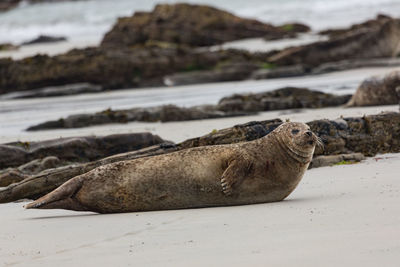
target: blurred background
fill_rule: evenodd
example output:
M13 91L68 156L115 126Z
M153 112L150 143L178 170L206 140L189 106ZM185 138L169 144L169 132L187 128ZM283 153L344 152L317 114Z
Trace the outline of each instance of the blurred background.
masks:
M95 44L99 42L105 33L110 30L118 17L130 16L136 11L151 11L156 4L163 3L175 3L183 1L133 0L89 0L87 1L61 1L32 4L22 1L16 8L0 13L0 43L8 43L19 44L30 40L44 34L62 36L66 37L70 42ZM304 23L310 26L313 30L317 31L328 28L343 27L355 23L359 23L374 17L379 13L395 16L400 16L400 1L394 0L338 0L334 1L320 0L250 0L246 1L234 0L188 0L183 2L210 5L229 11L240 16L255 18L261 21L276 25L295 21Z

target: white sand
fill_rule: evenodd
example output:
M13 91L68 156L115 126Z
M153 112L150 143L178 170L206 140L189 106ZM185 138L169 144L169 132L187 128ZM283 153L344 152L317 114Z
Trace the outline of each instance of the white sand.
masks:
M84 48L92 46L97 46L101 41L97 38L88 38L86 39L82 39L51 43L42 43L22 46L16 50L4 51L0 51L0 58L7 58L9 57L15 60L23 59L24 58L34 56L38 54L52 56L68 52L69 50L76 49Z
M297 189L283 202L247 206L104 215L57 210L22 210L23 203L0 205L1 216L0 239L0 266L193 266L384 266L398 266L400 259L400 154L386 154L359 164L321 168L309 170Z

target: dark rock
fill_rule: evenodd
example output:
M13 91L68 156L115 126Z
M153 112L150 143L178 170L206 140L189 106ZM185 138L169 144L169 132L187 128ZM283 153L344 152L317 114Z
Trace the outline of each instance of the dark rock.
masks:
M372 77L362 82L358 88L356 92L346 106L362 106L385 105L391 105L399 103L400 98L395 89L400 86L400 71L395 71L382 78Z
M0 51L9 51L18 50L19 48L19 47L10 43L0 43Z
M57 2L68 1L66 0L1 0L0 3L0 12L3 11L7 11L16 7L22 2L25 2L33 4L35 3L50 2ZM74 1L78 1L76 0L71 0Z
M379 26L392 19L391 17L386 15L380 14L379 13L375 19L368 20L362 23L353 25L348 28L336 29L331 29L320 31L319 34L329 36L329 38L334 38L341 35L357 30Z
M43 43L50 43L66 41L67 39L64 37L59 37L43 35L40 35L40 36L32 40L23 43L20 45L29 45Z
M372 156L378 153L393 153L400 152L400 113L382 113L378 115L367 116L360 118L346 118L342 119L346 122L347 127L339 121L319 120L313 121L308 123L313 131L321 138L325 145L324 150L317 148L314 155L327 155L359 152L367 156Z
M278 31L270 32L264 36L264 39L268 41L272 40L276 40L284 38L293 38L297 37L298 33L303 33L308 32L312 29L308 26L303 24L297 23L292 23L288 24L285 24L278 27Z
M67 128L75 128L112 123L126 123L132 121L157 122L181 121L207 119L250 115L262 111L288 109L311 108L317 108L341 105L347 103L351 96L347 95L338 96L310 90L302 88L283 88L273 91L264 93L245 95L235 95L223 98L218 105L210 105L196 106L188 108L171 105L143 108L136 108L124 110L113 110L109 109L93 114L79 114L53 121L49 121L29 127L26 131L32 131L48 129Z
M164 84L168 86L185 85L191 84L210 83L216 82L233 81L248 79L254 70L259 69L259 65L255 63L247 62L243 63L235 63L227 65L221 68L205 71L201 71L183 72L167 76L164 79Z
M197 106L189 108L182 107L178 107L174 105L165 105L163 106L144 108L136 108L124 110L113 110L109 109L93 114L80 114L74 115L54 121L45 122L28 128L27 130L30 131L61 128L75 128L112 123L126 123L132 121L157 122L180 121L207 119L239 116L250 115L250 112L227 112L218 110L213 106L206 105L202 106Z
M94 93L103 91L101 86L89 84L90 83L82 83L78 84L71 84L60 86L47 87L38 89L24 91L9 93L2 95L0 95L0 99L5 99L3 100L12 99L35 98L38 97L48 97L63 96L79 94L84 93Z
M314 43L307 45L289 48L285 49L270 57L267 61L281 66L302 64L311 67L316 67L324 63L345 60L366 59L388 57L395 57L399 54L400 32L400 19L377 19L375 23L368 23L355 27L355 29L350 28L342 33L333 35L329 40Z
M1 1L0 2L0 11L6 11L16 7L21 1L22 0L3 0Z
M0 188L3 187L9 186L11 184L20 182L27 178L31 177L30 176L19 171L15 169L10 169L12 170L8 170L0 174Z
M243 124L236 125L230 128L219 130L212 131L211 133L200 137L189 139L177 145L180 149L184 149L193 147L215 145L236 143L245 141L249 141L257 139L262 137L266 135L272 131L279 126L283 122L279 119L272 120L268 120L259 122L256 121Z
M314 157L311 163L310 164L309 168L315 168L328 166L332 166L338 164L350 164L359 162L363 160L365 160L365 156L361 153L353 153L349 154L342 154L336 155L320 156Z
M11 143L0 145L0 169L16 166L19 166L35 159L41 159L50 156L58 157L61 161L82 162L90 161L116 154L138 149L164 142L160 137L147 133L134 133L132 134L119 134L95 137L96 136L78 137L62 138L39 142L24 142Z
M58 158L53 156L50 156L43 159L36 159L32 161L20 166L17 168L10 168L0 173L0 187L4 187L9 185L13 183L19 182L27 178L31 175L37 174L44 170L59 167L63 165L67 165L67 162L61 162Z
M374 59L369 59L343 60L341 61L324 63L316 67L311 70L311 74L319 74L336 71L341 71L345 70L358 68L375 67L393 67L400 66L400 58L372 58Z
M309 71L305 66L301 65L292 65L294 66L289 66L279 67L268 69L260 69L253 72L250 78L258 80L261 79L280 78L301 76L306 74L310 72Z
M351 95L335 95L323 93L324 92L314 91L304 88L288 87L272 91L255 94L235 95L221 99L218 105L218 109L224 111L243 111L248 112L263 111L287 109L312 108L318 108L343 105L350 99Z
M232 14L213 7L180 3L181 4L159 4L150 12L136 12L132 17L120 18L112 30L106 34L102 42L102 46L111 47L118 47L122 46L127 47L138 44L142 44L150 40L162 41L171 43L184 44L192 46L210 46L239 39L272 35L276 38L282 38L298 31L302 32L306 29L297 24L286 25L282 27L277 27L267 24L262 23L256 20L240 18Z
M190 48L174 46L165 47L158 44L148 44L131 48L109 49L98 48L76 49L64 54L52 57L40 55L20 60L0 59L0 94L68 84L87 83L100 86L104 89L126 88L162 85L164 76L178 72L211 69L223 62L230 62L237 64L241 62L259 62L265 58L262 53L254 54L244 51L235 50L213 51L197 51Z

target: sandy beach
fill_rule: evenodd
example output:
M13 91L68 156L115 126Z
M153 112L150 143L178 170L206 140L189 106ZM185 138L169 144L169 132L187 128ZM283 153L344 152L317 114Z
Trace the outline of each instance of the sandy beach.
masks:
M0 51L0 140L3 163L1 171L2 185L19 182L3 191L2 202L37 196L48 192L66 180L95 168L98 158L121 152L112 143L81 138L63 144L64 140L33 145L29 142L61 138L147 132L158 136L149 153L164 153L187 147L177 143L211 133L222 141L219 130L254 121L277 119L296 122L374 115L386 112L399 112L398 95L399 76L387 74L399 71L400 4L393 0L339 0L332 2L321 0L299 1L254 0L247 3L237 0L185 0L190 4L176 4L175 0L61 1L23 1L12 9L0 13L0 44L20 45L19 50ZM253 205L112 214L58 210L23 209L29 198L0 205L0 266L59 267L90 266L276 266L289 267L331 266L398 267L400 260L400 153L374 154L399 151L399 114L344 120L311 123L311 128L325 144L325 150L313 151L322 160L341 157L334 166L308 169L298 187L284 201ZM318 109L289 109L246 114L256 115L190 121L118 123L71 129L25 131L30 126L72 115L145 107L217 105L221 99L232 95L268 92L285 87L295 87L339 95L328 99L362 98L359 107L337 106L344 103L307 105L290 92L291 102L298 101L299 105L285 105L286 96L261 97L256 101L245 95L243 102L232 102L242 112L245 103L256 110L270 110L276 108L325 106ZM98 86L103 91L64 96L15 99L15 92L55 86L64 86L83 82ZM258 138L268 132L258 124L233 129L223 141L234 142ZM65 42L22 45L41 35L67 37ZM127 152L137 139L126 139L118 135L109 138ZM311 145L318 141L306 127L303 133L310 138L297 144L306 145L311 159ZM174 74L183 75L182 86L165 86ZM285 170L283 177L289 177L285 168L271 167L268 156L265 170L280 178L275 170ZM296 148L287 155L304 160L303 152ZM351 160L360 155L374 155L356 163ZM253 163L246 159L246 172L250 173ZM109 123L114 113L109 111L103 113ZM137 116L121 117L121 121L132 121ZM69 197L79 196L78 191L69 190ZM178 146L165 146L164 141L173 141ZM69 128L68 119L57 123ZM193 146L211 144L199 142L191 142ZM217 115L228 114L220 107ZM210 7L195 4L211 5L232 13ZM279 165L274 154L272 166ZM300 131L289 129L293 137ZM279 180L270 182L277 188ZM93 147L101 147L90 155ZM97 121L91 116L89 123ZM27 143L6 144L18 141ZM116 196L109 194L107 200Z
M352 165L328 167L309 170L296 190L284 202L255 205L156 212L103 215L56 210L23 210L24 203L13 203L0 206L2 217L0 233L0 265L7 266L113 266L308 266L397 266L400 259L400 219L399 215L400 187L398 176L400 169L400 154L386 154Z

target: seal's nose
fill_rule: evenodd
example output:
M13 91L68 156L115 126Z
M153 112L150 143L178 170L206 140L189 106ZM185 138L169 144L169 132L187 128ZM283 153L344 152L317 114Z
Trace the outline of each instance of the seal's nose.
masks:
M305 134L310 137L312 136L312 132L311 131L307 131Z

